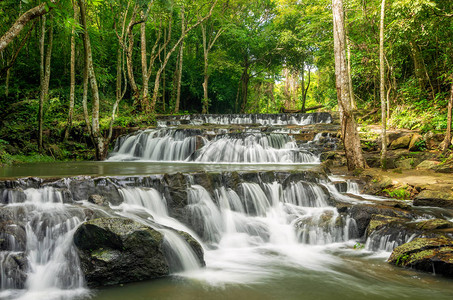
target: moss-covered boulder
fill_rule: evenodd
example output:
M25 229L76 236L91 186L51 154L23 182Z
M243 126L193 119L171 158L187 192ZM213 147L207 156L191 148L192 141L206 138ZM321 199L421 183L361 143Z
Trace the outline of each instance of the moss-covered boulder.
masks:
M397 149L408 148L412 138L412 134L408 134L410 135L404 135L398 138L391 143L390 148L391 149Z
M417 238L410 242L395 248L388 260L388 262L397 266L405 267L427 272L431 272L449 277L453 277L453 240L445 238Z
M449 191L435 190L423 190L415 197L414 202L414 206L427 206L442 207L453 208L453 193Z
M77 230L74 236L74 242L77 247L82 267L88 286L92 287L113 285L150 279L168 275L170 271L164 244L164 237L162 233L150 227L129 219L108 217L90 220L81 225ZM204 265L203 251L200 245L187 233L178 233L181 237L185 239L194 251L200 261L200 265Z

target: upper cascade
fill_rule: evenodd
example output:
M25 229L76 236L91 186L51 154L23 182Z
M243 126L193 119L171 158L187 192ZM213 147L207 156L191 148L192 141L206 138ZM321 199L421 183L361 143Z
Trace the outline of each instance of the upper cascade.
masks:
M311 114L275 114L219 115L199 115L175 116L157 121L160 127L154 129L150 129L118 138L114 150L109 156L108 161L118 161L137 160L158 162L163 161L214 163L246 163L250 164L265 163L281 164L302 163L318 163L320 154L324 150L336 147L336 136L325 132L315 132L302 126L318 123L330 123L332 119L330 113L313 113ZM207 123L214 124L213 126L203 126ZM226 129L224 125L233 125Z
M204 124L231 125L229 124L249 124L272 125L305 125L321 123L332 123L332 118L330 113L324 112L318 113L284 114L200 114L175 116L158 119L158 127L175 126L183 124L199 125Z

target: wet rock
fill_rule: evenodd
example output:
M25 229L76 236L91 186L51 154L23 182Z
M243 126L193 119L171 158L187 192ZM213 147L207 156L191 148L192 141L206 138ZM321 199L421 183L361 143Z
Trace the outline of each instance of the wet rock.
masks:
M2 288L4 287L14 289L21 289L25 288L25 284L27 277L28 266L28 262L25 253L21 252L15 252L7 253L9 252L0 253L0 260L2 260L2 276L1 280Z
M202 246L189 234L183 231L178 231L178 232L184 239L189 245L197 257L202 267L206 266L206 264L204 258L204 252Z
M389 225L399 223L405 223L410 220L406 218L394 217L393 217L377 214L379 215L372 215L367 230L367 236L370 236L373 232L382 228Z
M92 195L100 195L106 198L111 204L116 205L121 204L123 200L121 196L118 191L118 186L112 179L108 178L101 177L93 179L89 177L84 176L80 176L71 179L69 183L69 189L72 195L74 201L86 200Z
M14 223L10 220L6 221L0 221L0 251L25 251L26 247L26 234L24 225L19 225Z
M355 205L348 210L348 215L356 221L358 232L360 236L364 235L373 215L381 215L389 217L400 218L405 218L409 219L413 217L413 214L410 212L402 209L394 208L386 206L366 204L361 204L359 205Z
M74 242L77 247L82 267L88 286L92 287L114 285L122 283L135 282L169 275L169 263L164 245L164 237L161 233L150 227L129 219L105 217L91 220L81 225L74 235ZM198 258L200 265L204 266L203 249L197 241L186 232L177 232L189 245Z
M388 260L388 262L397 266L405 267L427 272L431 272L449 277L453 277L453 240L444 238L417 238L410 242L395 248Z
M414 202L414 206L427 206L442 207L453 208L453 196L452 192L447 191L429 190L423 190L415 197Z
M410 135L404 135L391 142L390 147L390 149L399 149L408 148L412 138L412 137L411 133Z
M417 222L415 225L417 229L431 231L436 230L453 228L453 222L443 219L430 219L425 221Z
M91 195L90 195L88 199L89 202L100 206L106 206L108 205L108 201L107 200L104 196L95 194Z
M128 219L116 218L101 218L89 221L81 225L77 230L74 236L74 242L78 249L82 269L84 273L88 286L92 287L113 285L144 280L164 276L169 274L169 268L162 249L163 235L155 230L141 224Z

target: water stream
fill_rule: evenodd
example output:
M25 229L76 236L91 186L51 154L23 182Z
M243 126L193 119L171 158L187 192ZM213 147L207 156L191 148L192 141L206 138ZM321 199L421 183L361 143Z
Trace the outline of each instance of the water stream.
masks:
M67 164L60 164L40 176L61 176L63 179L18 179L0 185L0 299L38 300L43 299L260 299L418 299L453 299L451 280L436 276L393 267L385 262L394 247L413 238L413 236L373 236L364 243L355 219L338 209L336 203L369 203L379 198L360 195L357 183L323 175L312 164L319 161L319 141L322 135L316 135L312 141L299 143L292 136L281 133L264 134L260 132L238 134L220 133L210 136L199 131L162 128L143 132L120 139L108 162L73 164L74 168L62 171ZM101 215L128 218L151 227L163 234L172 275L166 278L94 290L88 290L72 238L77 227L85 221L94 210ZM248 122L267 124L297 124L332 121L323 114L289 117L279 116L197 116L190 120L180 117L159 123L166 126L187 121L196 124L209 122L242 124ZM201 267L190 245L174 230L187 232L199 242L204 250L206 267ZM105 195L110 202L109 207L101 207L86 201L91 193ZM14 172L32 172L32 165L23 171L5 170L3 176L16 176ZM184 207L175 207L176 195L184 199ZM365 247L354 247L360 240ZM80 177L91 174L101 178ZM43 165L36 165L35 170L41 170ZM453 218L446 212L446 218Z

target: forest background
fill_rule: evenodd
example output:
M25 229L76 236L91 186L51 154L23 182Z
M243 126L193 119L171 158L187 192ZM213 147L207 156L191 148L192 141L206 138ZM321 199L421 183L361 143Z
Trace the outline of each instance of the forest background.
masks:
M277 113L283 110L304 110L308 107L323 105L325 110L337 110L337 98L335 84L332 4L330 0L207 0L187 1L165 0L45 0L1 0L0 5L0 157L0 163L43 160L104 158L112 139L124 128L153 126L157 114L205 113ZM384 25L385 99L388 124L392 127L445 132L447 125L447 105L453 92L453 2L449 0L386 0ZM382 0L344 0L344 8L347 54L353 102L358 111L372 111L380 107L379 38ZM5 34L16 25L22 19L22 30L5 45Z

